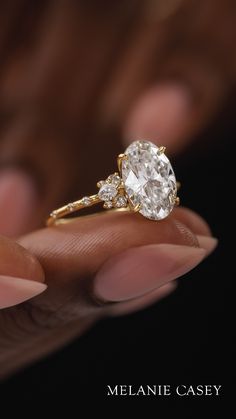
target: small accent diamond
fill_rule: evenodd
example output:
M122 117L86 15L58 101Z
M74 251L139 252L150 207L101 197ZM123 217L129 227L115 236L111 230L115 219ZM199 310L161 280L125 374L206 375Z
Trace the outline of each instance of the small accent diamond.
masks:
M115 173L111 175L107 178L107 182L117 187L120 185L121 181L121 179L117 173Z
M112 184L105 183L100 189L98 193L99 198L104 201L108 201L113 199L117 194L117 190L115 186Z
M118 195L115 200L115 207L118 208L126 207L127 205L127 199L126 197L122 195Z
M82 200L81 199L83 205L87 206L91 203L91 199L88 197L83 197Z
M103 206L105 209L109 209L113 207L113 205L112 201L106 201Z
M74 209L74 204L73 203L69 203L67 206L68 209L71 213Z

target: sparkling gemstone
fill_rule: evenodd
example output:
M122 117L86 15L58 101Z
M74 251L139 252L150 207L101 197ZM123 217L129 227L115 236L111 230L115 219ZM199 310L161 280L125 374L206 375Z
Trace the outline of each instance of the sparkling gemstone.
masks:
M115 207L119 208L126 207L127 205L127 199L126 197L122 195L118 195L115 199Z
M112 184L117 187L120 185L121 180L120 176L116 173L115 173L111 175L107 178L107 182L111 183Z
M113 205L112 201L105 201L104 206L104 208L109 209L113 207Z
M174 207L174 200L176 196L176 181L173 169L166 155L160 151L158 147L149 141L135 141L124 151L127 158L122 161L122 177L127 194L134 207L140 205L139 212L147 218L157 220L167 217Z
M69 203L67 206L68 209L71 213L74 209L74 204L73 203Z
M116 185L105 183L106 184L102 185L98 193L99 198L104 201L108 201L113 199L117 194L117 190L115 186Z
M87 206L91 203L91 199L88 197L83 197L82 200L82 204L86 206Z

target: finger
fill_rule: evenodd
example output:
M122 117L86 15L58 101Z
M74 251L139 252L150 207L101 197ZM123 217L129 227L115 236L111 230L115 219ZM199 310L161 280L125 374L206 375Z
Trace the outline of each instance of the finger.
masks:
M226 89L222 89L222 84L218 78L212 77L209 82L209 74L202 74L202 81L193 81L193 88L190 87L191 83L174 84L169 82L154 86L143 92L131 108L124 123L123 135L125 144L129 144L134 138L143 138L150 139L160 145L165 145L170 153L178 153L193 139L196 134L213 116L217 111L218 107L222 106L222 103L226 95Z
M124 301L139 297L154 290L154 289L159 288L169 282L174 280L188 272L201 262L206 254L205 249L195 247L169 244L154 244L146 246L142 246L127 250L111 258L105 263L96 276L94 283L94 292L98 299L106 301Z
M214 237L205 236L199 235L196 236L200 247L204 248L206 252L206 256L207 256L212 253L217 246L218 244L218 239Z
M190 230L194 231L194 233L200 235L211 236L212 234L209 226L207 223L200 215L188 208L184 207L180 206L182 207L175 208L173 212L175 218L186 225Z
M100 269L110 258L131 248L153 244L168 243L187 247L193 250L194 255L191 259L194 265L198 254L200 260L203 256L203 249L198 253L198 242L194 233L176 219L174 214L161 222L154 222L144 219L141 215L122 212L111 212L97 215L79 218L71 222L51 228L39 230L39 231L23 237L19 240L23 246L30 249L39 258L45 271L49 289L61 288L68 290L64 296L68 302L68 295L71 283L75 293L75 280L78 293L78 288L87 289L86 295L91 292L90 281L81 280L87 278L93 278ZM154 284L150 284L141 292L146 293ZM92 290L90 305L93 299ZM80 298L80 307L82 307L82 303ZM163 251L159 257L163 257ZM170 260L172 256L166 256ZM77 302L77 310L80 309ZM133 281L134 287L137 284ZM127 299L131 297L127 294ZM59 304L63 304L61 299Z
M40 283L35 281L27 280L23 278L0 275L0 309L11 307L24 302L40 294L47 289L47 284Z
M213 251L217 244L216 240L210 237L204 238L199 237L202 247L197 248L186 246L163 244L143 246L129 249L110 258L102 267L97 274L94 281L94 292L98 299L106 301L124 301L136 299L157 289L161 289L163 286L185 274L191 270L201 262L203 258Z
M0 261L0 270L1 274L7 276L7 275L15 277L19 276L26 279L33 280L39 282L44 282L44 273L42 268L36 257L19 244L7 238L0 236L0 252L1 256Z
M166 297L172 293L177 287L177 281L172 281L161 287L156 289L153 291L141 297L129 301L123 302L118 303L120 304L115 304L110 307L109 314L111 316L119 316L129 314L144 309Z
M100 267L106 259L122 251L131 247L155 243L168 243L191 246L198 246L198 242L195 234L186 226L176 218L174 212L171 216L160 222L154 222L146 219L139 214L135 214L127 212L116 212L110 211L110 212L84 217L79 217L73 221L50 228L41 229L20 239L21 244L32 251L39 258L47 272L52 276L68 277L75 276L93 275Z
M1 234L10 237L16 236L22 234L22 232L26 231L30 223L30 219L33 212L36 208L37 202L37 198L36 189L32 178L25 172L19 169L2 169L0 173L0 230Z
M15 305L27 300L43 292L47 287L44 283L44 273L42 268L37 259L21 246L18 244L4 237L0 237L0 251L1 255L0 262L0 309Z
M2 226L0 222L0 232L9 236L17 236L40 226L50 208L57 205L59 199L66 199L66 191L68 188L68 183L72 187L75 177L76 165L70 153L75 145L71 145L70 151L66 150L66 143L60 134L55 132L55 130L36 116L20 115L4 132L1 139L1 145L0 162L1 166L0 177L0 217L5 220ZM56 174L52 169L56 167Z
M131 109L125 121L123 135L125 143L129 144L129 142L135 138L151 139L154 143L166 145L171 152L172 143L183 141L184 136L186 129L192 110L192 105L191 94L186 85L174 84L163 84L151 88L142 94L137 100L135 104Z
M212 234L209 226L205 220L193 211L187 208L181 207L177 207L179 208L174 209L174 215L176 219L182 223L195 233L198 241L199 246L204 248L207 252L209 255L217 244L217 239L212 237Z

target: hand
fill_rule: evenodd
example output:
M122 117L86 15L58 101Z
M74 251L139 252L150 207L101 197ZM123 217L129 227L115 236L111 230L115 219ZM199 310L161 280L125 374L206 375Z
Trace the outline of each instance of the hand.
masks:
M216 240L211 237L210 229L200 217L189 210L178 207L170 217L159 223L154 223L144 219L137 214L109 213L79 219L67 224L34 232L19 239L19 242L27 251L8 239L2 239L2 250L0 286L1 293L0 308L10 308L0 311L0 369L3 376L11 373L21 367L54 350L82 333L103 316L119 315L140 309L170 294L176 287L175 280L193 268L215 248ZM183 109L185 94L181 87L165 86L148 91L136 104L123 131L131 133L137 127L144 138L148 129L157 130L158 121L154 111L150 117L147 108L161 110L161 101L167 107L168 100L174 105L171 118L162 119L162 133L169 145L178 144L177 127L180 119L184 127L185 117L180 118ZM24 204L25 215L32 212L31 195L35 206L36 195L32 180L24 172L13 169L5 177L5 193L11 200L18 195ZM23 225L12 225L12 215L6 205L5 213L10 215L7 221L13 235L30 228L30 223ZM49 200L44 198L41 210L36 213L39 223L45 210L49 209ZM70 177L67 177L62 189L58 188L57 193L63 194ZM53 189L53 172L49 172L49 178ZM168 129L171 120L172 134ZM70 161L69 155L65 160L68 165ZM52 195L50 202L57 199ZM16 222L22 222L18 215Z
M0 354L2 375L7 374L23 365L63 344L79 334L104 315L117 315L139 309L167 295L175 288L174 280L195 266L215 247L216 240L210 237L209 229L201 218L188 210L179 208L167 220L155 224L132 214L105 214L76 221L50 229L42 229L18 240L27 250L6 239L1 240L2 250L0 288L0 307L10 307L1 311L0 324L1 329ZM209 91L209 72L201 72L202 83L195 85L196 77L190 77L191 69L180 62L179 80L193 80L193 87L188 83L162 83L141 91L139 85L133 100L128 89L135 86L136 65L130 68L130 60L122 64L118 79L111 89L107 88L97 101L94 113L96 117L89 115L89 127L80 122L77 127L76 96L80 93L72 86L66 86L65 91L70 91L66 104L70 105L65 118L60 118L65 110L58 114L53 107L57 101L51 93L57 93L64 107L61 91L56 92L55 86L47 97L48 84L37 83L43 75L40 71L31 86L27 79L26 87L19 78L18 88L13 82L8 84L12 90L13 110L15 92L23 111L19 112L5 129L1 144L1 156L3 164L0 180L0 230L3 234L14 237L32 230L41 224L50 210L65 201L70 200L79 184L78 179L82 172L84 154L89 146L100 148L102 143L97 141L102 135L104 127L109 131L111 123L121 126L125 143L132 137L147 137L167 145L169 152L178 153L219 108L227 90L219 77L214 77ZM60 123L54 124L42 110L53 96L52 113ZM38 58L40 64L47 51L55 51L56 36L49 49L47 39L43 44ZM87 90L80 98L80 110L88 101ZM144 46L138 57L138 63L143 61L148 45ZM89 86L90 100L93 100L93 88ZM66 75L63 80L70 80L68 65ZM29 98L31 89L35 95L35 101ZM27 302L23 302L39 293L43 294ZM40 112L35 112L35 103L39 104ZM40 99L42 91L46 98L45 102ZM64 25L64 32L68 34L68 26ZM127 93L121 97L120 90ZM74 198L80 195L79 189ZM152 27L153 37L156 30ZM21 302L19 306L9 308ZM148 42L153 38L146 37Z
M124 314L144 307L170 293L175 287L174 280L189 271L214 249L216 242L210 235L209 228L201 218L190 210L178 207L171 216L161 222L150 222L138 214L109 212L94 216L87 216L59 226L39 230L21 238L18 245L8 239L1 239L0 284L1 292L0 307L14 305L38 294L43 293L23 304L0 311L0 371L3 376L49 352L64 344L80 334L103 316Z

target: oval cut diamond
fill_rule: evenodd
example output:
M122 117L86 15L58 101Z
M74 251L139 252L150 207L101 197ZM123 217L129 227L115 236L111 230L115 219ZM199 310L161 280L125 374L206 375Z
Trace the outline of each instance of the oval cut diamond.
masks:
M126 159L122 159L122 164L121 171L125 189L131 203L135 207L140 207L139 212L147 218L157 220L163 219L168 216L174 207L177 189L175 175L169 160L163 152L154 144L148 141L135 141L125 150Z

